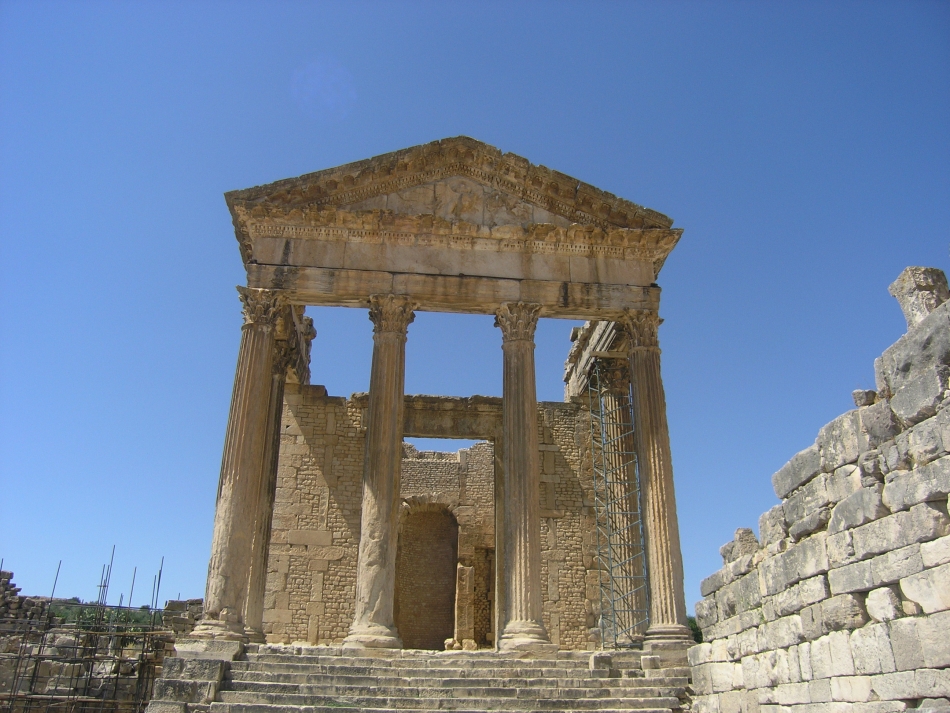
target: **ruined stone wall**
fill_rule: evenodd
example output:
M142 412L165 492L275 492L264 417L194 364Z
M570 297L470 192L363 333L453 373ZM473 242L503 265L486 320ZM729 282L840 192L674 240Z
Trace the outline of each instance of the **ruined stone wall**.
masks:
M938 307L931 288L929 307L917 315L901 300L910 325L908 332L875 362L876 391L855 391L856 408L821 428L815 444L796 455L771 480L781 503L760 517L758 541L751 530L738 530L735 540L722 548L724 567L703 582L695 613L706 642L691 649L696 711L893 711L947 704L950 693L950 524L947 512L950 476L950 302ZM936 293L946 299L946 280Z
M353 400L327 396L320 386L287 386L282 424L277 491L268 564L263 631L270 642L304 641L339 641L344 638L352 621L355 592L355 565L359 541L364 441L359 404Z
M345 637L352 619L361 507L364 434L362 427L365 397L343 398L327 396L321 386L287 386L283 418L277 492L268 565L264 621L265 634L271 642L309 641L315 643L339 642ZM589 457L589 414L576 403L539 403L541 465L542 587L544 622L554 642L567 649L591 649L596 645L599 598L593 536L592 487ZM405 510L428 504L446 507L459 524L458 559L465 566L474 567L475 600L473 610L477 645L491 645L494 547L494 503L495 457L493 443L483 442L455 453L420 452L408 445L404 450L401 493Z
M49 602L48 598L38 597L29 597L18 594L22 590L12 581L13 573L9 571L0 571L0 620L14 620L22 622L37 622L45 619Z

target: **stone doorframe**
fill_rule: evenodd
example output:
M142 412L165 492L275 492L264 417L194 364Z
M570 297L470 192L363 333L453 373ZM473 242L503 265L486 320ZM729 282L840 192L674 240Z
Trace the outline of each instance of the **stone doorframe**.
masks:
M427 396L414 396L405 398L404 438L450 438L491 442L493 447L494 480L495 562L503 562L504 539L503 510L499 505L504 502L504 455L503 400L496 397L475 396L466 398ZM501 567L496 566L495 571L493 622L495 636L494 646L497 651L500 644L500 632L504 630L505 578ZM463 555L460 548L459 557Z
M392 622L393 573L401 456L406 336L416 310L494 315L502 333L504 379L500 438L496 438L496 525L496 558L505 583L496 590L504 620L496 629L501 649L515 650L551 646L541 618L538 433L533 339L538 317L621 321L629 331L637 441L652 527L648 540L653 600L648 638L684 640L690 636L686 621L665 402L659 368L657 274L683 232L666 216L467 137L457 137L226 195L247 275L244 328L222 462L204 616L194 635L209 638L259 638L258 612L264 583L259 564L267 548L276 469L275 451L283 380L291 370L277 343L297 340L302 346L288 362L308 365L311 329L299 329L304 305L368 307L374 334L354 623L344 644L359 647L401 647ZM280 341L278 325L292 319L295 327Z

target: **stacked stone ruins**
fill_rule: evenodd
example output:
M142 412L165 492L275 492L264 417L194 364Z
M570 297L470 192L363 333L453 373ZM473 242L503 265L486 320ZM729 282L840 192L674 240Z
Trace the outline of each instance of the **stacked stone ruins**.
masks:
M889 290L901 304L909 331L875 361L876 390L854 391L855 408L821 428L815 443L796 455L771 478L780 503L760 517L758 540L750 529L739 529L734 540L722 548L724 567L701 583L704 599L695 606L705 642L690 650L696 711L715 713L758 711L793 713L864 711L878 713L929 708L950 709L950 521L947 510L950 491L950 304L946 276L938 270L912 267L904 271Z
M650 616L627 643L682 653L692 640L687 624L667 422L658 346L659 270L682 234L667 217L553 171L462 136L226 195L247 273L247 286L239 288L245 319L224 449L203 617L191 635L197 640L224 640L382 649L412 648L549 652L599 648L603 568L598 559L593 510L591 410L584 396L585 370L593 358L612 358L635 433L637 463L643 506L642 542L650 595L640 603ZM503 398L404 395L405 345L416 310L495 315L503 370ZM308 305L366 308L375 330L369 392L342 398L310 383L309 345L317 332L303 309ZM575 335L566 402L537 402L533 337L539 317L589 320ZM456 454L420 453L402 443L405 437L459 438L479 441Z

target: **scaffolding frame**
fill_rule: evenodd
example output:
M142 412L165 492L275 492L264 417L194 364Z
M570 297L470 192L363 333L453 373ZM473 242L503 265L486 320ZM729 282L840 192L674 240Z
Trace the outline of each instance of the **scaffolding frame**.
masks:
M599 573L601 646L606 649L640 648L649 620L649 586L645 556L639 477L635 448L631 386L626 361L618 358L595 357L592 361L588 382L588 398L591 416L591 451L594 489L594 506L598 569Z

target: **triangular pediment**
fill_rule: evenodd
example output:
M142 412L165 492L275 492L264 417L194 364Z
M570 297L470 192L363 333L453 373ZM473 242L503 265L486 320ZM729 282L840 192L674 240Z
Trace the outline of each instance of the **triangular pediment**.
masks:
M250 189L225 194L232 213L265 209L266 213L334 208L348 212L381 211L399 215L431 215L442 220L488 227L548 224L563 228L576 224L601 228L666 229L673 224L670 218L545 167L533 165L525 159L467 137L455 137Z

